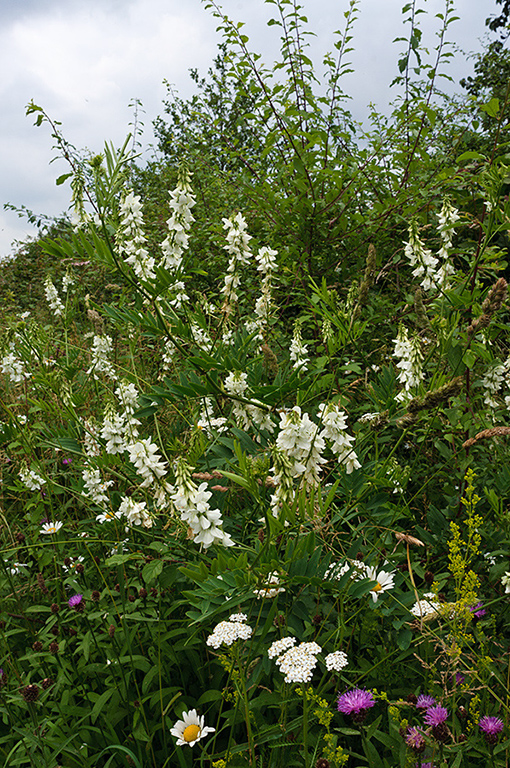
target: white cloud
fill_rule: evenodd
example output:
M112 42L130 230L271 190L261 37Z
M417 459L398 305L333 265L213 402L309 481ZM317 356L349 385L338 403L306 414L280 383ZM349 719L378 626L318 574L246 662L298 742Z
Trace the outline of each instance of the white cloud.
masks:
M68 206L69 188L55 187L54 179L65 170L62 162L50 166L52 140L47 126L32 128L33 120L24 116L24 106L32 99L46 109L53 119L62 120L65 137L74 145L100 151L105 140L122 143L133 115L127 104L135 97L143 100L146 144L152 142L151 121L163 111L162 102L167 93L162 80L167 79L184 98L193 91L188 69L196 68L205 76L221 38L215 30L219 22L205 10L201 0L84 0L2 0L0 7L0 52L2 116L0 123L0 207L5 200L56 216ZM392 45L393 38L407 31L402 27L401 0L360 0L359 20L354 29L354 53L348 55L357 71L346 80L345 88L354 98L348 105L362 114L367 103L374 100L382 110L394 94L386 88L397 72L398 45ZM259 0L222 0L224 9L234 20L247 22L242 31L250 36L249 49L260 53L270 67L279 54L279 28L267 28L266 21L276 8ZM318 33L310 48L320 77L322 73L322 53L333 48L333 30L343 29L348 0L302 0L312 30ZM451 27L451 37L469 51L483 33L486 13L480 0L458 0L462 20ZM0 225L0 254L7 252L11 236L22 237L27 228L11 213L3 213ZM434 14L444 9L444 0L428 0L428 17L421 16L428 45L434 46ZM457 81L466 72L458 66L450 71Z

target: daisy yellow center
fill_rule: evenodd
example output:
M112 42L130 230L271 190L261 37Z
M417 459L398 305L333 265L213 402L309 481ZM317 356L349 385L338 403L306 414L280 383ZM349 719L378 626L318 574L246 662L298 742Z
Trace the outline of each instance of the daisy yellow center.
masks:
M196 740L200 732L200 727L196 724L192 724L187 726L184 730L182 738L188 743Z
M382 588L382 586L378 581L377 584L373 587L371 591L377 592L381 590Z

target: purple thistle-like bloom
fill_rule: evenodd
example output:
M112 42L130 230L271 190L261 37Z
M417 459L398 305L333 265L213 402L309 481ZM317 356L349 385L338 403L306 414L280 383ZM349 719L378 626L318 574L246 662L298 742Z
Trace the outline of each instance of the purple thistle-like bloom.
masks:
M430 726L435 727L445 722L448 717L448 712L446 708L440 705L436 705L428 708L425 714L424 719L425 723Z
M421 709L428 709L436 704L436 700L430 695L421 694L418 697L416 704L416 708Z
M363 721L366 715L367 710L375 705L375 701L372 692L362 689L357 688L342 694L338 697L337 706L340 712L351 715L354 721L359 723Z
M407 746L414 750L415 752L420 753L424 751L426 746L424 737L423 732L419 729L413 726L408 729L406 737L406 742Z
M420 763L416 763L416 768L434 768L433 763L429 762L424 763L422 762Z
M493 716L483 716L479 722L479 727L482 732L487 743L492 744L496 744L504 726L503 722L500 718Z
M470 610L474 617L477 619L481 618L486 615L486 611L483 607L483 603L482 602L478 602L478 603L470 607Z
M70 608L75 608L80 604L83 599L83 595L79 594L78 594L71 596L68 601L68 604Z

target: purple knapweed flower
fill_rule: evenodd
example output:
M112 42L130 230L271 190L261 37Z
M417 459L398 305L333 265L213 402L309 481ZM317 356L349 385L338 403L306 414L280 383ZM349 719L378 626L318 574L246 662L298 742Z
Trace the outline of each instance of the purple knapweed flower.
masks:
M440 705L436 705L427 709L424 718L426 724L432 727L432 733L435 739L442 742L447 741L449 734L449 732L445 722L448 717L448 712L446 708Z
M504 726L503 722L500 718L493 716L483 716L479 722L479 727L483 734L488 744L496 744L499 738L499 735L502 731Z
M436 704L436 700L430 695L421 694L418 697L416 704L416 708L421 709L428 709Z
M420 763L416 763L416 768L434 768L433 763L429 762L424 763L422 762Z
M482 602L478 602L478 603L472 606L470 606L470 610L473 615L474 618L479 619L486 615L486 611L483 607L483 603Z
M420 753L424 751L426 745L424 736L421 730L413 726L407 729L406 742L407 746L414 750L415 752Z
M351 715L355 722L360 723L364 720L368 709L375 705L375 701L372 692L362 689L357 688L342 694L338 697L337 706L340 712Z
M83 599L83 595L79 594L78 594L71 596L68 601L68 604L70 608L75 608L79 605L80 605Z

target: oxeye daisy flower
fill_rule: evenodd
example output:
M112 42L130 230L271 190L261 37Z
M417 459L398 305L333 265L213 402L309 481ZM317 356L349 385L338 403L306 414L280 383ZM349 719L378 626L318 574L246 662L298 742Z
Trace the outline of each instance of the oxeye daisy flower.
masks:
M191 747L207 734L215 731L214 727L204 726L204 716L197 716L196 708L182 714L183 719L176 722L174 726L170 729L170 733L177 738L177 746L183 746L187 744Z
M366 716L368 709L375 705L375 700L371 691L357 688L342 694L338 697L337 704L338 711L344 714L350 714L354 722L359 723L363 722Z
M64 524L60 521L53 522L47 522L43 524L40 530L40 534L46 534L48 535L57 533Z
M496 744L499 738L499 735L502 731L504 726L503 722L500 718L493 716L485 716L480 719L479 724L480 732L481 730L487 743L492 745Z
M394 587L394 572L387 572L383 570L377 572L376 568L367 567L363 577L376 581L376 585L370 589L373 602L377 602L379 595L384 592Z

